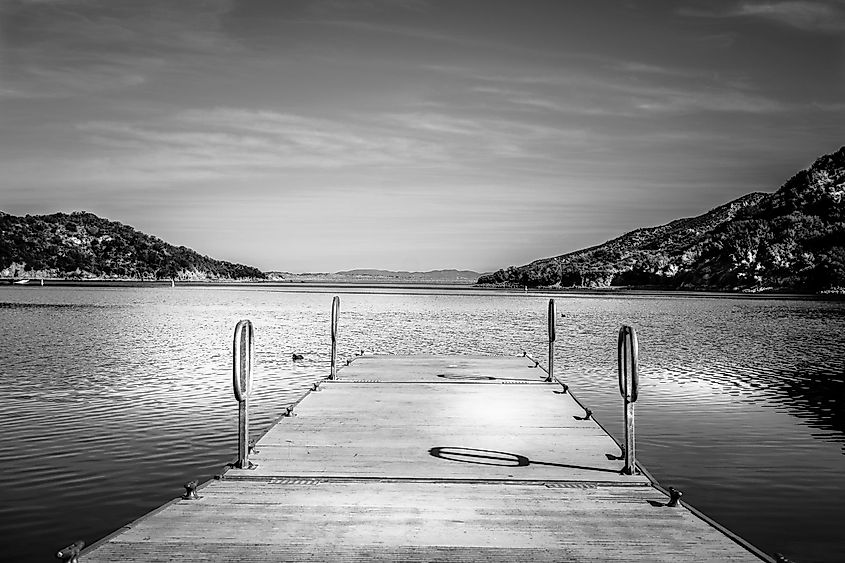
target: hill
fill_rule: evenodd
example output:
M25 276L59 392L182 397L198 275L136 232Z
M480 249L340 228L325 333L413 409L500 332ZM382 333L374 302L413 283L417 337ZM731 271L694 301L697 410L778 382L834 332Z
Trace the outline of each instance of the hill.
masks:
M845 286L845 212L845 146L834 153L820 157L811 167L796 174L775 193L751 193L696 217L676 220L661 226L634 230L604 244L555 257L537 260L524 266L507 268L479 278L477 283L488 284L563 287L657 286L678 289L759 291L763 290L822 291Z
M30 278L81 278L210 280L225 279L264 279L265 275L256 268L213 259L183 246L175 246L123 224L105 219L87 212L59 213L48 215L19 217L0 212L0 276Z

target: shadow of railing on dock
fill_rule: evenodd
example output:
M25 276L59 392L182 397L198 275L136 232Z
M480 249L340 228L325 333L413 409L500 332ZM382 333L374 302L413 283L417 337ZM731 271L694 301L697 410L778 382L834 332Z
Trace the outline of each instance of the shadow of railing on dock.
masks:
M530 465L538 465L613 473L618 474L618 470L568 464L532 460L523 455L507 452L472 448L448 446L440 446L429 449L429 454L434 457L448 461L481 465L512 467L526 467Z

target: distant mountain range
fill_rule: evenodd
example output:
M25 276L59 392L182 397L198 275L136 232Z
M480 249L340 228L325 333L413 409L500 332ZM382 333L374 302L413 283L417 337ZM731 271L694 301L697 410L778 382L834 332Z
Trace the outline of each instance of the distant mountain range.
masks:
M19 217L0 212L0 277L13 278L65 278L210 280L231 279L266 279L265 274L254 267L212 259L183 246L175 246L123 224L105 219L86 212Z
M267 272L269 279L280 281L367 283L421 283L444 284L474 284L481 274L475 271L465 270L446 269L421 272L399 271L372 269L356 269L331 273L305 273L297 274L286 272Z
M834 153L820 157L810 168L798 172L775 193L751 193L694 218L678 219L665 225L635 230L600 245L550 258L540 259L523 266L506 268L478 278L478 283L508 286L579 287L648 286L678 289L762 291L779 290L810 292L832 290L841 292L845 282L845 146Z

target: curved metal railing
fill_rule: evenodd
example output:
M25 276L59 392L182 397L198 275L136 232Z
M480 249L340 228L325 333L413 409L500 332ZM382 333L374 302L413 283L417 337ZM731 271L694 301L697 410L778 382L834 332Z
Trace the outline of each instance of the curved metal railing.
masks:
M556 335L556 308L554 299L550 299L548 305L548 376L546 380L547 382L551 382L555 380L554 373L554 359Z
M634 421L634 404L638 397L638 344L635 330L631 326L624 325L619 329L618 342L618 373L620 393L624 402L624 448L625 464L622 472L630 475L636 472L635 426Z
M252 323L248 320L240 320L235 327L233 342L233 383L234 395L239 405L238 450L235 466L241 469L247 469L255 466L249 460L249 428L248 401L251 389L254 345L254 331Z
M331 366L329 380L335 380L337 376L337 342L338 322L340 310L340 301L339 296L334 296L332 301L331 324Z

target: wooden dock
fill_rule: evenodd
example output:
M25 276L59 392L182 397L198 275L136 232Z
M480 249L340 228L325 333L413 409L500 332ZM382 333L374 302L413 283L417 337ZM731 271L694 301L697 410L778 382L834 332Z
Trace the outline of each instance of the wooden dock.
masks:
M680 504L667 507L669 498L643 474L623 475L619 446L558 383L544 383L546 373L525 357L362 356L340 371L337 380L323 382L259 440L250 459L258 467L232 470L200 487L198 500L177 500L142 518L84 551L80 560L88 562L127 561L761 561L761 555Z

